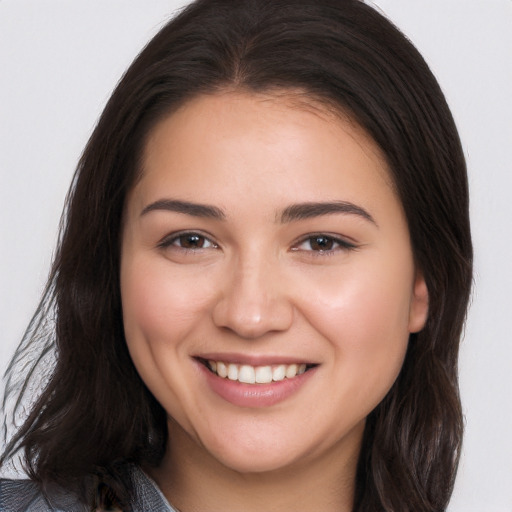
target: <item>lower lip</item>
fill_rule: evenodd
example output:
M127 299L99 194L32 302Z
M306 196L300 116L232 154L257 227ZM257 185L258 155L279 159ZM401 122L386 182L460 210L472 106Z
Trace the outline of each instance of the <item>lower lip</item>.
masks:
M248 384L226 378L222 378L212 372L199 362L198 364L209 386L215 393L228 402L236 406L241 407L259 408L272 406L287 399L297 392L309 379L315 373L316 367L309 369L304 373L291 378L286 378L281 381L274 382L266 384Z

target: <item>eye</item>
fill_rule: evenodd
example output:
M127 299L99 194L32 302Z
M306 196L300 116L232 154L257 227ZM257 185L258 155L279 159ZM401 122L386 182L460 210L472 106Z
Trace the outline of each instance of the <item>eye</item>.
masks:
M331 253L342 250L351 250L356 248L356 245L341 238L325 234L314 234L301 239L298 243L293 246L291 250L298 251L304 251L315 252L320 254Z
M217 248L219 246L202 234L194 232L186 232L184 233L178 233L165 238L158 246L162 248L169 248L169 247L191 251L203 249Z

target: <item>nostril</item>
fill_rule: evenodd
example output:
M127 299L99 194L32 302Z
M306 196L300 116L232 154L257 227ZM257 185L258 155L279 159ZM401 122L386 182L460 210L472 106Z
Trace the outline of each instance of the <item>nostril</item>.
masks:
M271 297L267 296L258 298L253 296L241 295L241 293L234 293L220 299L212 311L212 318L214 323L218 328L236 333L239 337L247 339L254 339L271 332L286 331L293 323L293 306L285 297Z

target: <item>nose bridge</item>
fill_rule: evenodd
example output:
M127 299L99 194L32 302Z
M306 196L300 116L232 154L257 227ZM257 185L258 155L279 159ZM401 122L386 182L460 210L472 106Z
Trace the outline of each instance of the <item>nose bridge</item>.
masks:
M220 327L228 328L243 338L255 338L272 331L284 331L291 325L293 314L293 307L287 292L286 283L280 271L279 258L271 255L260 247L238 253L232 264L220 297L214 309L214 322Z

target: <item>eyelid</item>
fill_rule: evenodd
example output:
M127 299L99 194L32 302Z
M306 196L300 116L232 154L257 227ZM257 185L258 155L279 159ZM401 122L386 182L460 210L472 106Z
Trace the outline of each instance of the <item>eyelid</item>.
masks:
M349 251L357 249L359 246L355 243L342 236L324 232L318 232L314 233L310 233L301 237L292 244L291 251L300 251L310 253L315 256L319 256L331 254L341 251ZM299 246L315 238L325 237L335 243L336 247L324 250L300 249Z
M213 249L219 248L219 244L215 242L212 236L199 230L182 230L174 232L168 234L164 237L157 243L157 247L161 249L175 248L175 249L183 251L198 251L204 249ZM179 245L175 245L174 242L181 237L186 235L194 235L203 238L212 244L212 247L201 248L192 248L180 247Z
M349 240L345 237L325 232L314 232L302 236L293 243L291 247L291 251L299 251L311 254L315 256L319 256L331 254L341 251L348 251L357 249L359 245ZM189 251L193 252L201 250L212 249L218 249L219 245L210 234L202 232L201 230L181 230L167 234L157 244L157 248L164 249L174 248L181 251ZM210 246L206 247L191 248L183 247L174 243L181 237L186 235L197 236L202 238L209 242ZM301 245L315 238L322 237L328 239L334 243L335 247L323 250L305 249L300 248Z

